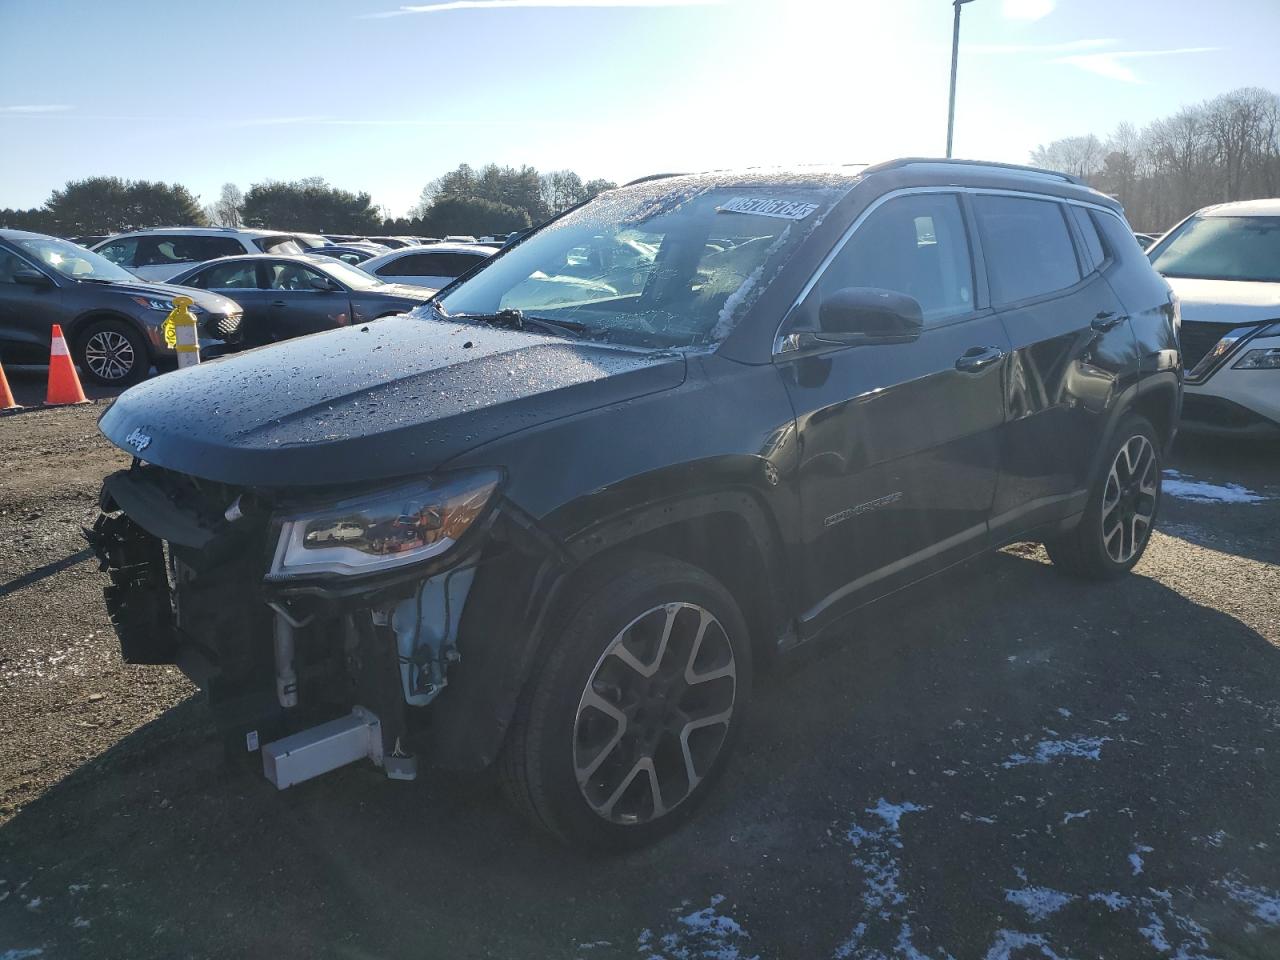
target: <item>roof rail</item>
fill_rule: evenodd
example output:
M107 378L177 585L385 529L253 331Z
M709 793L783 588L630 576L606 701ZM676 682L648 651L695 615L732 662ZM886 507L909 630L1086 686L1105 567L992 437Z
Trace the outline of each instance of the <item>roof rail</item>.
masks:
M944 158L908 157L883 162L867 167L863 172L864 177L871 174L918 164L933 164L980 167L987 167L1040 176L1049 179L1057 179L1077 185L1087 186L1086 182L1080 177L1067 173L1033 166L989 161Z
M622 186L627 187L657 180L686 175L685 173L669 172L671 173L658 173L645 176L635 179L624 184Z
M136 228L133 232L138 232L158 230L207 230L229 232L238 232L238 228L222 226L201 226L189 224L185 225L162 225Z

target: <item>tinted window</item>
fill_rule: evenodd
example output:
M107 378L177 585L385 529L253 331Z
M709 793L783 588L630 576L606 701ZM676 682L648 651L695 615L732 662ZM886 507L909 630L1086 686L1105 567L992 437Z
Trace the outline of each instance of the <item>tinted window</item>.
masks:
M6 250L0 248L0 283L14 283L14 273L19 270L30 269L30 265L23 262L20 258Z
M820 300L843 287L874 287L908 294L921 303L926 324L973 311L973 279L971 255L959 202L954 195L924 194L893 199L880 206L860 225L821 276L817 289Z
M139 242L137 238L123 238L111 241L96 251L100 255L108 260L121 266L136 266L135 256Z
M1102 239L1106 256L1123 263L1135 260L1139 257L1145 257L1145 253L1127 224L1116 216L1093 211L1091 218L1098 229Z
M281 255L296 255L306 252L301 245L291 237L284 236L257 238L254 242L256 246L264 252Z
M203 254L205 246L200 242L206 238L175 235L158 235L139 238L136 266L169 265L200 262L210 258Z
M974 197L993 300L997 303L1007 303L1054 292L1073 285L1081 278L1074 247L1064 217L1062 205L1052 201L999 196L981 195Z
M437 276L453 278L461 275L477 265L484 257L456 253L423 253L403 256L377 269L378 275L388 277Z
M193 250L199 254L202 259L214 259L227 256L242 255L245 251L240 241L230 237L199 237L191 239Z
M255 262L249 261L238 261L229 263L219 264L206 269L194 277L191 284L199 287L211 289L254 289L258 287Z
M311 291L317 289L311 285L313 280L329 282L320 272L296 263L288 262L274 262L267 267L269 289L291 291Z
M1082 207L1071 205L1068 209L1084 240L1087 263L1090 269L1097 269L1106 258L1101 240L1096 227L1087 210Z

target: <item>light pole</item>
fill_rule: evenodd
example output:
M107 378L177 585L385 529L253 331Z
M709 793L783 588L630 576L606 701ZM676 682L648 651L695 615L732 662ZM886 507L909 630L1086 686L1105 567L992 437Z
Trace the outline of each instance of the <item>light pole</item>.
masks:
M953 139L958 55L958 43L960 27L961 9L962 5L973 0L953 0L954 16L950 79L949 108L946 147L946 157L951 159Z

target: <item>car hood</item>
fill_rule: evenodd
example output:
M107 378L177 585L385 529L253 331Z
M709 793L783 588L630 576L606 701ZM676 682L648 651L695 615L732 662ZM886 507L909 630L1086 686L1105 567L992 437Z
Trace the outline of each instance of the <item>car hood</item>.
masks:
M374 294L385 296L401 297L419 302L425 302L435 295L438 288L433 288L408 284L389 283L368 292ZM352 295L359 295L358 291Z
M1280 319L1280 283L1182 278L1168 277L1167 281L1179 299L1182 319L1190 322L1249 323Z
M217 313L239 312L241 308L235 301L215 293L194 288L165 283L155 283L140 281L125 283L119 282L108 285L92 284L80 284L97 292L101 291L129 296L159 297L169 299L179 295L189 296L195 305L205 311Z
M243 486L271 487L324 486L384 481L428 472L461 453L508 434L680 385L686 374L682 355L565 340L526 332L449 323L415 316L398 316L249 351L154 378L128 390L100 417L100 429L117 447L156 465L202 478Z

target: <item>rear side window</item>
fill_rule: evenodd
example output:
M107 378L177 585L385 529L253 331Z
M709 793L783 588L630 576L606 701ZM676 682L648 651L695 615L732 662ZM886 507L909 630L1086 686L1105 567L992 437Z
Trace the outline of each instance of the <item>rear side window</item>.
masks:
M478 264L484 258L458 253L429 253L403 256L375 270L379 276L394 277L434 276L454 278L468 271Z
M1113 258L1122 263L1134 261L1139 257L1145 258L1146 254L1127 224L1116 216L1097 212L1092 212L1091 217L1098 228L1108 257Z
M193 277L194 285L208 289L254 289L258 287L256 265L252 262L239 261L212 266Z
M1053 201L978 194L974 201L993 300L997 303L1009 303L1052 293L1070 287L1081 279L1075 251L1061 205Z
M1087 265L1090 270L1096 270L1104 261L1106 257L1098 231L1088 211L1082 207L1071 205L1067 207L1084 240Z
M203 260L216 259L221 257L241 255L245 252L239 241L230 237L192 237L189 242L194 252L199 253L199 258Z
M108 260L120 266L128 267L137 265L135 258L139 241L137 237L132 238L123 238L111 241L102 247L95 251Z
M949 194L924 194L890 199L868 216L822 274L817 289L820 300L845 287L874 287L908 294L920 302L926 324L935 324L947 318L970 313L973 309L973 268L967 236L958 198Z

